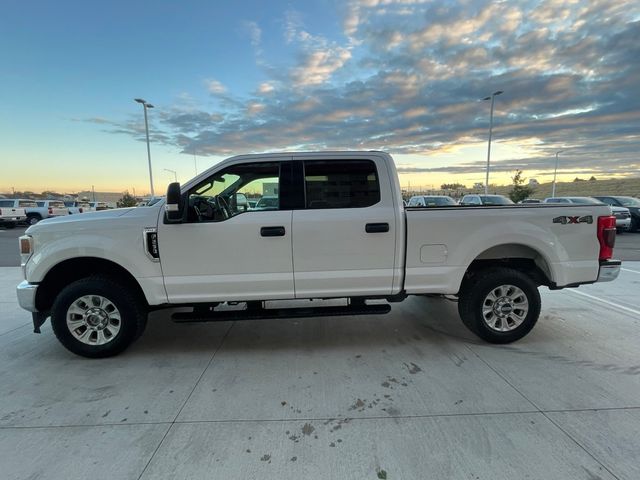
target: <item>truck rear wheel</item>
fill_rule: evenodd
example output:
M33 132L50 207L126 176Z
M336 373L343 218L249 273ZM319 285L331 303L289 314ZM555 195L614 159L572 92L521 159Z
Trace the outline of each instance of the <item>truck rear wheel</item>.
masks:
M73 353L90 358L101 358L115 355L126 349L143 332L146 322L146 312L142 303L132 291L114 278L103 276L91 276L74 282L65 287L55 299L51 312L51 319L53 331L60 342Z
M464 282L459 295L458 310L463 323L474 333L487 342L499 344L511 343L523 337L529 333L536 323L540 314L541 302L537 284L526 274L510 268L497 268L479 272L471 279Z

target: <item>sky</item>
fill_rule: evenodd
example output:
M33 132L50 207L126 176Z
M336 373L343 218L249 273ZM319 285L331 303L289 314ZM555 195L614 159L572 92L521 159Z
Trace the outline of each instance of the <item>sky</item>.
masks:
M149 112L155 193L162 192L175 175L182 182L228 156L245 153L339 149L383 150L393 154L403 185L430 187L453 182L468 184L484 181L491 102L481 100L495 91L504 91L495 100L490 183L507 184L516 169L523 169L525 177L551 181L556 154L560 150L558 178L640 176L640 1L427 1L423 0L187 1L43 1L3 0L0 28L0 191L22 190L75 192L80 190L149 192L149 181L142 106L132 99L140 97L155 105Z

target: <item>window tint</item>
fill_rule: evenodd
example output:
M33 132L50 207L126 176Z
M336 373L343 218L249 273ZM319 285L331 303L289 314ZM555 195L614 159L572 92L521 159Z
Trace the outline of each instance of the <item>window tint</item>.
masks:
M374 162L367 160L347 160L343 161L304 161L305 177L306 209L357 208L372 206L380 201L380 191L377 173Z
M0 200L0 207L5 207L5 208L9 207L13 207L14 203L12 200Z

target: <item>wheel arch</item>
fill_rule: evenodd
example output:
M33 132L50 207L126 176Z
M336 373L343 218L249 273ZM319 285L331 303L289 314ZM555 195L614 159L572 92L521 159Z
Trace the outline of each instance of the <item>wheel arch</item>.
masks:
M144 304L148 305L147 299L141 286L134 276L124 267L112 261L96 257L76 257L62 261L51 268L39 284L36 297L36 308L40 311L49 311L56 297L64 287L72 282L92 275L103 274L117 279L127 285Z
M493 246L482 251L475 257L466 270L461 283L461 288L464 283L472 278L478 271L498 267L505 267L512 268L528 275L539 285L554 286L553 274L549 260L537 249L526 244L513 242Z

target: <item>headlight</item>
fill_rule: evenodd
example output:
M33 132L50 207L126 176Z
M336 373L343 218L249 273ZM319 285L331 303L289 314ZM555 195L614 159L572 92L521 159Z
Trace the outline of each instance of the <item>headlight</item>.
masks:
M19 246L21 258L21 264L24 265L28 260L33 253L33 237L28 235L24 235L19 238Z
M30 255L32 252L33 245L32 241L32 237L28 236L29 235L24 235L19 238L20 254L23 255Z

